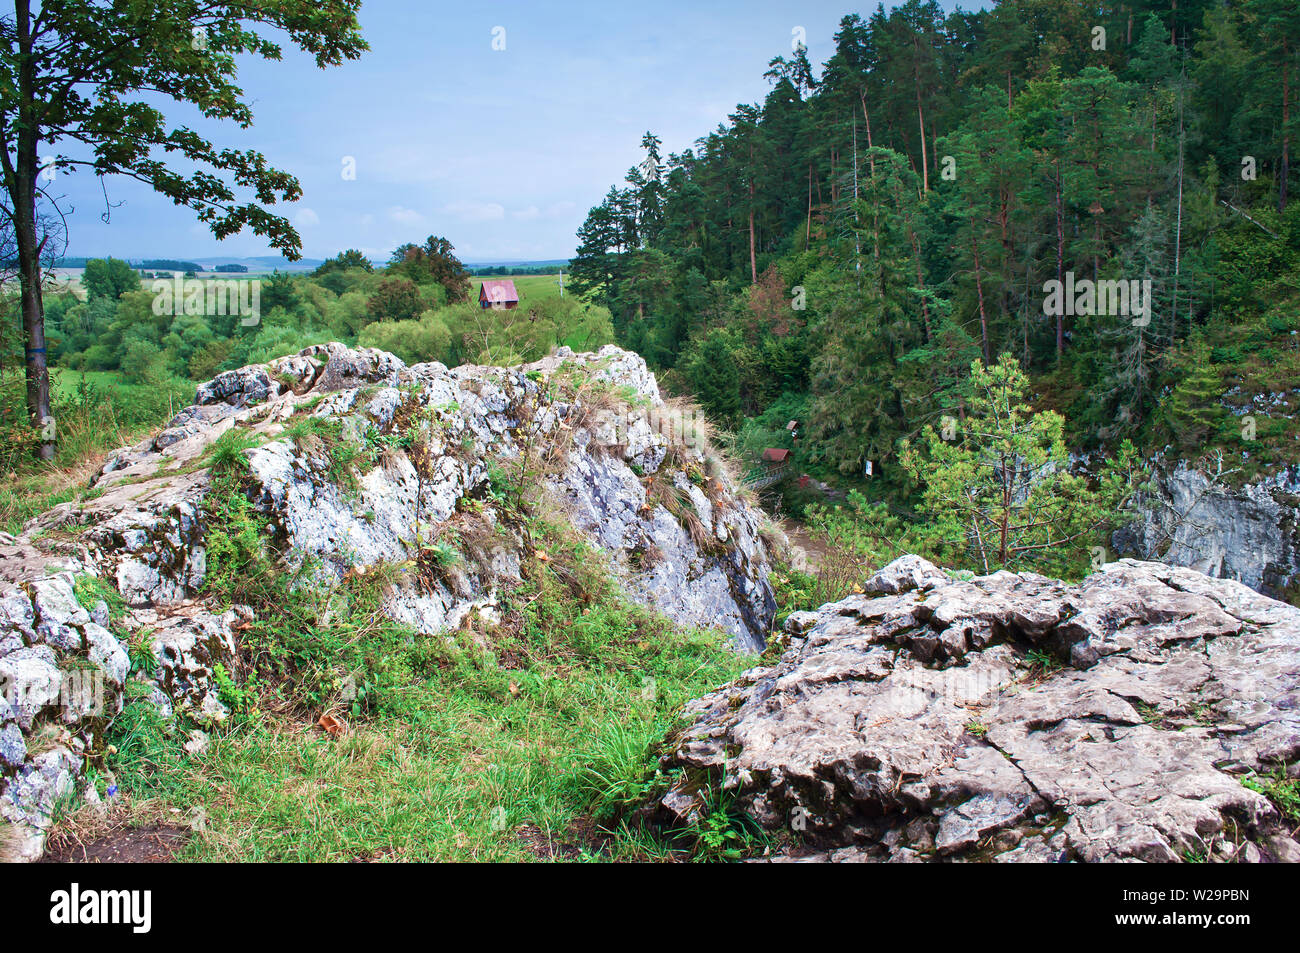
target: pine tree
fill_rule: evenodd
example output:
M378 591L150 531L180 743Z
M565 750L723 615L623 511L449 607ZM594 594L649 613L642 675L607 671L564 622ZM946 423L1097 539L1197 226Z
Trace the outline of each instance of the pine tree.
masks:
M972 565L980 571L1033 569L1062 574L1077 572L1086 564L1088 549L1136 484L1131 446L1126 445L1095 486L1071 473L1063 436L1064 420L1053 411L1034 412L1025 399L1029 383L1014 358L1005 354L994 367L986 368L977 360L970 365L969 410L964 419L951 422L949 433L927 426L918 448L904 441L901 464L921 487L920 513L937 549L946 554L951 565Z

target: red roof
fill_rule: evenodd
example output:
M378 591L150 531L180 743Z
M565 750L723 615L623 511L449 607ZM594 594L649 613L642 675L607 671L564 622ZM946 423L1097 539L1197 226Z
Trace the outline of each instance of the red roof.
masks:
M485 300L492 302L519 302L519 296L512 280L508 279L500 280L484 280L480 290L480 301Z
M789 449L769 448L763 451L762 456L762 460L770 462L784 462L790 453Z

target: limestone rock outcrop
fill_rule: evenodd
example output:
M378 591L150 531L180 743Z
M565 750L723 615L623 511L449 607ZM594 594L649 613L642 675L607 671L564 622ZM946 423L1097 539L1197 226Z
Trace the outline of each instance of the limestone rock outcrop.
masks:
M662 764L675 781L660 807L685 822L700 814L719 789L790 846L778 859L913 861L1175 861L1188 859L1290 861L1300 859L1296 822L1265 795L1270 783L1300 776L1300 611L1236 583L1157 563L1120 560L1075 586L1027 573L956 579L915 557L903 557L864 584L864 593L788 618L786 649L778 660L687 706L692 719Z
M629 595L680 624L721 629L745 652L762 649L775 611L761 512L742 495L690 414L664 401L642 358L613 346L580 355L564 347L546 360L515 368L406 364L387 352L328 343L271 362L229 371L198 387L194 404L178 413L158 434L109 456L84 500L62 504L30 521L20 537L0 537L0 814L17 834L20 856L35 855L53 801L72 788L86 765L102 757L102 729L133 691L200 727L227 715L214 673L235 671L238 635L251 610L214 604L207 589L214 445L226 439L246 464L239 489L258 514L285 569L303 568L325 582L382 565L412 566L433 544L455 551L455 559L436 573L399 572L384 605L389 616L432 638L474 617L492 622L501 595L517 584L527 542L516 519L505 519L505 497L536 489L555 516L583 534ZM76 592L83 576L121 596L111 621L106 604L81 605ZM72 671L93 671L99 705L88 709L69 690Z
M1138 502L1139 519L1115 533L1114 544L1120 554L1192 568L1215 577L1234 579L1272 597L1296 602L1300 592L1300 467L1282 467L1267 476L1238 487L1227 486L1181 461L1177 466L1157 473L1152 491Z

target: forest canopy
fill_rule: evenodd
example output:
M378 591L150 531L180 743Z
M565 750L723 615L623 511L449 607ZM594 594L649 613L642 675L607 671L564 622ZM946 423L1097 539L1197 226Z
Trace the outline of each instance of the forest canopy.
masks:
M946 414L962 415L969 362L1011 354L1029 374L1038 406L1061 413L1069 444L1079 450L1116 448L1123 441L1193 459L1216 447L1238 456L1248 469L1297 458L1296 434L1286 413L1299 375L1296 272L1300 225L1288 188L1300 30L1300 8L1280 0L1103 5L1067 0L1005 0L984 11L944 13L937 2L912 1L840 20L833 56L816 69L801 46L771 61L765 101L744 106L682 153L665 154L652 132L641 138L642 158L586 217L573 266L574 284L610 310L619 343L642 352L670 385L697 394L714 417L758 441L797 416L803 424L798 452L805 466L847 477L873 461L886 482L905 483L898 444Z

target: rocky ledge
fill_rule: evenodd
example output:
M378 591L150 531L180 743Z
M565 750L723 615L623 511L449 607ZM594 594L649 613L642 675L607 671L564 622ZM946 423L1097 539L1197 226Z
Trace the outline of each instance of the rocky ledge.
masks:
M103 764L105 726L129 698L146 698L196 731L227 716L219 691L220 671L234 672L239 635L252 610L219 604L206 587L212 513L214 443L243 457L238 489L253 506L286 570L302 567L323 584L382 565L397 570L384 610L419 635L435 637L478 618L490 629L502 595L516 585L529 543L508 498L526 492L544 517L570 525L604 558L629 595L680 624L724 630L742 651L762 649L775 611L761 513L738 490L689 408L666 402L640 356L612 347L581 354L564 348L540 362L511 368L405 363L385 352L329 343L268 363L222 373L197 389L195 402L144 442L111 455L92 481L92 493L32 519L18 538L0 533L0 856L36 857L53 803L76 789L86 765ZM437 572L421 570L421 560L435 549L444 559Z
M690 706L691 723L662 762L675 783L659 807L688 823L720 789L784 845L775 859L853 861L1298 861L1297 818L1284 816L1266 794L1277 780L1300 776L1300 611L1236 583L1157 563L1120 560L1075 586L1027 573L958 579L915 557L903 557L866 582L863 593L789 618L784 655Z
M28 524L25 540L50 558L71 557L111 577L129 606L150 607L193 599L202 592L206 566L204 501L210 482L206 455L214 442L233 430L243 431L253 503L273 526L276 544L290 564L310 560L333 575L409 560L431 542L466 543L460 570L393 592L389 613L425 635L456 627L470 612L492 614L497 591L515 582L524 541L499 522L492 495L500 490L503 470L530 453L536 461L512 478L541 489L558 515L604 552L631 595L681 624L719 628L731 634L741 650L762 648L775 611L761 512L739 495L723 461L709 449L703 426L689 410L668 406L641 357L612 346L579 354L567 349L534 364L508 368L430 363L408 366L388 352L331 344L308 348L293 356L224 373L198 388L195 405L182 411L157 435L111 456L93 483L98 498L59 506ZM351 448L343 465L320 439L290 435L314 424L332 428ZM31 574L31 566L0 562L0 581Z

